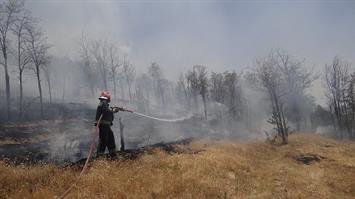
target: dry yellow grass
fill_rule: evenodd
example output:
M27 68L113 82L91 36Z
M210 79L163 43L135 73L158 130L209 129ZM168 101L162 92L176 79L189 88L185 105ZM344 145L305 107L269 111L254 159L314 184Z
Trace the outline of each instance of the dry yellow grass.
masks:
M92 163L88 173L84 175L73 191L69 194L67 198L355 198L355 142L341 142L312 135L299 134L290 136L290 144L283 146L276 146L260 142L250 143L243 143L233 140L197 140L184 147L202 151L196 154L177 154L171 155L158 150L151 154L146 154L135 160L106 161L100 160ZM42 166L6 166L3 162L0 166L0 198L51 198L61 195L75 180L80 172L72 169L65 169L50 165ZM303 154L314 154L324 158L319 161L308 165L296 161L295 158Z

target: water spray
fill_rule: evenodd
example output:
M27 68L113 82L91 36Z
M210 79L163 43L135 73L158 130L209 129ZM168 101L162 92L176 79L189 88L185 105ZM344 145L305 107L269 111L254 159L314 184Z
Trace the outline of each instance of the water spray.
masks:
M155 120L159 121L168 122L177 122L182 121L186 119L186 117L174 119L170 119L160 118L149 116L141 113L135 112L130 112L132 113L139 116Z
M155 120L165 122L177 122L182 121L186 119L186 117L179 118L173 119L159 118L151 116L141 113L135 111L122 107L112 107L115 109L117 108L118 110L123 111L129 112L139 116Z

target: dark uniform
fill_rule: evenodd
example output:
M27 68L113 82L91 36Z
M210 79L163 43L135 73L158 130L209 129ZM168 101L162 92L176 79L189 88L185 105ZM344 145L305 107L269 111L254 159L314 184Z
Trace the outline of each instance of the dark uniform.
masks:
M119 108L110 108L109 106L109 102L106 100L101 100L100 103L97 108L96 115L96 121L97 123L101 115L102 115L99 126L99 140L97 150L97 156L103 155L107 146L109 153L109 154L112 158L116 156L116 148L114 136L111 127L113 124L114 117L114 113L117 113L119 110Z

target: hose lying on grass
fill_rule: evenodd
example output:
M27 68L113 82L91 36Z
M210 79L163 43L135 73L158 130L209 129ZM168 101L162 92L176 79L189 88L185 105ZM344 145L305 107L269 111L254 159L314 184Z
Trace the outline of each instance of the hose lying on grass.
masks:
M88 154L86 161L83 168L82 168L81 172L74 183L60 196L61 199L65 198L69 193L75 186L78 182L83 174L84 174L88 166L88 162L90 161L94 147L97 135L99 132L99 128L98 128L101 121L101 119L103 115L102 114L99 118L94 130L92 140ZM132 111L128 111L130 112L139 116L140 116L156 120L160 121L169 122L176 122L185 120L187 118L171 119L166 119L158 118L150 116L140 113Z
M65 198L69 193L75 186L77 184L81 177L85 172L88 166L88 163L91 158L92 154L95 144L96 138L99 132L99 125L101 121L103 115L102 114L99 118L97 123L95 127L93 132L92 141L90 146L88 155L85 163L83 168L81 172L74 183L60 196L61 199Z

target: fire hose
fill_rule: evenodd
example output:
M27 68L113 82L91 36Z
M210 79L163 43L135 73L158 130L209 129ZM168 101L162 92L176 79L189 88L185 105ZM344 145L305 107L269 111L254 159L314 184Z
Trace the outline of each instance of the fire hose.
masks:
M80 179L85 172L88 166L88 164L91 158L95 143L97 135L99 132L99 125L101 121L103 115L100 115L100 116L94 129L92 138L92 142L91 142L87 158L83 167L79 175L76 180L60 197L62 199L66 197L72 189L73 189ZM187 118L172 119L168 119L158 118L150 116L140 113L127 109L123 108L120 108L121 111L126 111L134 114L140 116L151 119L160 121L169 122L177 122L183 120ZM113 108L117 108L119 107L115 107Z
M81 172L74 183L64 192L60 198L62 199L66 197L69 192L73 189L80 179L82 175L83 175L87 168L88 164L88 163L90 159L91 158L95 143L97 135L99 131L99 125L101 121L103 115L100 115L99 119L98 119L97 123L93 132L92 141L90 146L88 155L84 165Z

